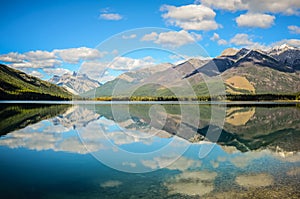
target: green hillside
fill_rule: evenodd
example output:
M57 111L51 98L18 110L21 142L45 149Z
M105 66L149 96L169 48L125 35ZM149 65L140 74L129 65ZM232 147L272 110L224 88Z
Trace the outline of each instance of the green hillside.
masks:
M25 73L2 64L0 64L0 99L3 100L68 100L72 99L72 94L63 88L42 80L38 78L25 74Z

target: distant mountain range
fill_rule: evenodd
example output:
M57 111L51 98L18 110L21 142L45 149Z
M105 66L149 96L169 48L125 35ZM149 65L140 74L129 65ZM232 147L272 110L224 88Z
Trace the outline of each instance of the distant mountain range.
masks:
M208 84L214 85L214 81L218 78L222 78L224 81L226 93L235 95L244 94L288 94L300 92L300 49L285 44L273 48L267 51L259 50L239 49L227 49L219 56L215 58L207 60L203 60L196 58L190 59L178 65L162 64L145 69L141 69L125 73L97 88L83 94L84 97L103 97L112 96L117 89L117 95L122 96L126 96L130 93L136 96L165 96L174 95L174 91L184 91L187 80L195 92L197 96L209 95Z
M79 95L86 98L96 98L100 99L115 96L121 97L125 96L148 97L172 97L180 95L180 97L190 97L191 93L197 96L205 96L218 95L223 89L227 95L262 94L278 94L283 95L300 93L300 49L285 44L273 48L268 51L230 48L223 51L221 55L215 58L203 60L198 58L192 58L180 64L175 65L168 63L164 63L150 67L136 70L124 73L112 80L102 84L84 74L64 74L61 76L54 75L48 82L0 64L0 89L1 99L52 100L64 100L72 99L72 95Z
M33 76L27 74L21 71L14 69L0 63L0 99L3 100L68 100L72 99L72 94L63 88Z
M48 80L49 82L57 85L63 87L75 95L86 92L90 90L98 87L101 86L101 83L95 80L89 78L87 75L83 74L79 74L75 72L72 73L74 74L67 74L69 73L64 74L61 76L55 75L50 79Z

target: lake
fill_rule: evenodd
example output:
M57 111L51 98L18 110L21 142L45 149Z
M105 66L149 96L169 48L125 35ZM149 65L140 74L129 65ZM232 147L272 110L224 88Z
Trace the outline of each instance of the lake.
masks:
M113 103L55 103L47 102L41 103L1 102L0 107L0 186L1 198L145 198L292 198L300 198L300 106L295 104L259 103L201 104L187 103L129 103L125 102Z

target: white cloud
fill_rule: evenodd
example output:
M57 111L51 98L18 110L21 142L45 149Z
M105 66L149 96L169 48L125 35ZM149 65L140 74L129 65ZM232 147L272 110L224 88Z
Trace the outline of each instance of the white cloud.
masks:
M281 13L289 15L292 15L299 14L300 5L300 1L298 0L270 0L266 1L256 0L244 0L245 3L250 11L261 12Z
M136 59L128 57L116 57L108 66L109 68L117 70L132 70L134 69L146 67L154 65L154 61L152 57L148 56L140 59Z
M243 0L228 0L224 1L208 0L200 0L195 2L200 2L204 5L215 8L216 9L221 9L231 11L243 10L247 9L247 5L243 4L242 1Z
M10 64L11 67L16 68L49 68L61 65L61 61L59 60L54 59L51 59L47 60L35 60L31 61L25 60L23 62L15 63Z
M73 72L69 70L64 68L44 68L43 71L49 75L58 75L60 76L64 74L69 73L69 74Z
M106 20L110 20L117 21L122 19L123 18L120 14L114 13L103 13L102 15L101 13L99 17L102 19Z
M84 60L93 60L105 56L108 52L101 52L96 49L84 47L80 47L78 48L62 49L58 49L51 51L53 52L39 50L35 51L30 51L23 54L18 53L14 52L8 53L9 54L0 55L0 60L8 63L11 67L20 69L29 68L35 69L40 68L44 69L47 68L55 68L61 65L63 61L69 63L76 64Z
M228 43L226 40L222 39L220 39L220 41L219 39L217 43L220 45L227 45Z
M230 43L240 46L248 46L253 44L254 42L250 39L248 34L240 33L238 34L236 34L230 41Z
M283 44L287 44L287 45L300 48L300 40L298 39L286 39L279 41L275 42L270 45L271 47L276 46L278 46Z
M41 74L41 73L37 71L33 71L28 74L39 78L43 78L43 74Z
M122 38L125 39L132 39L136 38L137 35L136 34L133 34L129 35L122 35Z
M168 24L176 26L182 28L186 30L213 30L218 28L219 26L216 22L214 18L215 18L216 14L212 9L203 5L191 5L179 6L179 7L167 5L163 5L160 9L161 11L166 12L162 16L167 22Z
M158 38L158 34L156 32L152 32L148 34L147 34L142 37L141 41L153 41L157 39Z
M54 53L59 55L63 61L71 63L77 63L81 60L92 60L103 57L104 56L108 53L106 52L100 52L99 50L91 48L84 47L80 47L78 48L60 49L55 50L53 51Z
M196 42L196 41L201 39L202 37L201 35L194 33L190 33L184 30L180 30L182 31L172 31L159 33L153 32L149 34L144 35L144 37L140 40L145 41L154 41L154 43L163 45L164 46L168 46L174 48L189 44Z
M31 61L48 60L56 59L56 57L54 53L52 52L38 50L36 51L30 51L24 54L27 60Z
M22 54L20 54L16 52L11 52L7 54L0 55L0 60L5 62L18 63L22 63L26 56Z
M240 15L240 16L236 18L236 23L237 23L239 27L253 27L264 28L268 28L272 26L274 24L275 16L270 15L266 14L256 13L245 13L247 14Z
M265 50L267 48L266 46L261 44L257 42L255 42L250 38L248 34L240 33L238 34L236 34L230 41L230 43L236 45L236 46L240 46L245 47L251 49L260 49Z
M300 34L300 27L298 26L297 26L291 25L293 26L288 26L288 28L290 31L290 33L295 34Z
M104 82L112 80L117 77L113 75L108 73L108 69L119 70L134 70L134 69L146 67L154 65L155 63L153 58L149 56L140 59L136 59L128 57L115 57L113 61L110 63L106 62L94 61L90 61L82 63L79 73L87 74L90 78L98 80L100 82Z
M91 78L99 81L101 79L104 77L105 77L105 72L108 68L108 63L96 61L88 61L90 62L85 62L81 64L80 69L80 73L88 75Z
M266 13L281 13L289 15L294 15L299 14L300 5L300 1L298 0L269 0L265 1L259 0L228 0L224 1L208 0L201 0L202 4L216 9L219 9L231 11L246 10L253 12Z
M61 61L56 59L55 54L47 51L42 51L38 50L36 51L32 51L22 54L18 54L20 53L13 52L6 54L0 56L0 60L2 61L11 63L10 66L16 68L41 68L54 67L60 65L61 65Z
M210 40L215 41L217 41L218 45L226 45L228 42L225 40L220 38L219 34L215 33L214 33L212 37L211 36Z
M210 40L215 41L219 40L220 38L220 36L216 33L214 33L212 37L211 36Z

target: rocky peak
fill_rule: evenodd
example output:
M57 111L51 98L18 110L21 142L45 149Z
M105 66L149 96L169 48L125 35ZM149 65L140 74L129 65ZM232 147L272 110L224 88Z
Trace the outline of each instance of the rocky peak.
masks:
M51 79L47 80L50 82L56 84L65 88L70 92L76 95L87 91L98 87L102 84L97 81L90 78L85 74L79 74L74 71L72 74L68 73L66 73L61 76L54 75Z
M234 48L228 48L226 49L222 52L220 56L222 57L223 56L232 56L236 55L239 51L238 49Z

